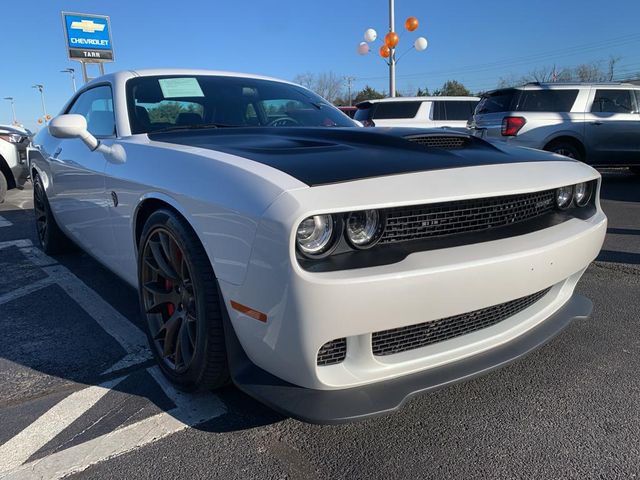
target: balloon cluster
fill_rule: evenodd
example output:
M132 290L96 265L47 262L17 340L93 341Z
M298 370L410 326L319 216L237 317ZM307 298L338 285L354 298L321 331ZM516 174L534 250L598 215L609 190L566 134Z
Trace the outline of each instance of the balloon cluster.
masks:
M391 31L385 35L382 46L379 49L379 54L382 58L386 59L393 55L394 49L398 46L400 39L396 32ZM361 55L367 55L370 51L370 45L368 44L375 42L378 37L376 30L370 28L365 31L364 36L365 41L360 43L357 48L357 53ZM412 32L416 30L419 26L419 22L417 18L413 16L406 18L404 26L407 31ZM428 45L428 40L424 37L418 37L413 44L413 48L418 51L424 51Z

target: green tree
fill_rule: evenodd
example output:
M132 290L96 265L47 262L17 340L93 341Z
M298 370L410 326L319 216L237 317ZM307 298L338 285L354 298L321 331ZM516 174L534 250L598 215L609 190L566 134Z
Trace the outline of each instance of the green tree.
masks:
M380 99L385 98L384 94L367 85L361 91L357 93L353 103L356 104L367 100Z
M429 96L431 95L428 88L426 88L423 90L420 88L418 88L416 95L416 96L420 97L421 96Z
M440 89L435 90L433 93L436 96L468 96L472 93L461 83L455 80L447 80Z

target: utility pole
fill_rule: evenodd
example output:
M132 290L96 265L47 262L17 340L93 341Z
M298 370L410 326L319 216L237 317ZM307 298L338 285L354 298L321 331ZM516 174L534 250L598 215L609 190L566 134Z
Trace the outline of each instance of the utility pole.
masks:
M40 93L41 97L41 101L43 113L43 123L46 124L48 120L47 116L48 117L46 109L44 94L44 85L40 84L36 84L32 86L32 88L36 88Z
M69 73L71 77L72 81L72 86L74 94L77 90L76 82L75 77L75 69L73 68L69 68L59 71L62 73Z
M348 76L344 78L347 83L348 92L349 106L352 106L352 86L353 82L355 78L356 77Z
M4 97L4 99L10 101L11 108L12 112L13 125L17 126L18 124L16 116L14 101L14 97Z
M390 55L389 62L389 81L390 97L396 97L396 88L395 67L396 63L395 52L395 48L393 48ZM389 32L395 32L395 21L394 0L389 0Z

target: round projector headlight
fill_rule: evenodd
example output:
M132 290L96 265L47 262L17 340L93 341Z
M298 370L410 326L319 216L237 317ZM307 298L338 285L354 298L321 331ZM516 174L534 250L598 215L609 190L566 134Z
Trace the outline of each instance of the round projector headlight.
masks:
M302 252L308 255L318 255L326 251L331 245L333 237L334 227L334 221L332 215L314 215L303 220L298 227L296 234L297 245Z
M592 190L591 183L583 182L584 183L579 183L575 185L574 197L576 205L580 207L586 206L591 198Z
M565 209L570 206L573 199L573 190L572 186L565 186L557 189L556 192L556 205L561 209Z
M347 238L354 247L359 248L367 248L373 245L378 238L381 224L380 220L380 216L377 210L365 210L363 211L351 212L348 217L346 223L346 228Z

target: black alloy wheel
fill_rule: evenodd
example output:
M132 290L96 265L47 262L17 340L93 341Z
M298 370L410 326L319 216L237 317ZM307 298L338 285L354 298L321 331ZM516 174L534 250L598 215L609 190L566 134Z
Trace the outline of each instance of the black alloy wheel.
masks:
M152 351L164 374L180 388L187 391L215 389L228 383L229 378L223 328L222 311L223 306L218 293L217 282L207 254L195 233L184 219L171 210L159 210L151 214L144 226L140 243L138 264L140 301L142 312L147 324L147 334Z
M154 345L167 367L179 374L186 371L191 364L195 352L198 333L197 329L196 294L192 280L192 274L186 261L183 252L173 235L166 228L155 228L148 237L143 252L144 267L142 273L142 280L144 308Z
M47 254L56 254L65 252L73 249L73 244L61 230L52 214L51 210L41 178L36 174L33 178L33 194L34 212L36 223L36 230L39 241L43 250Z
M553 143L547 146L545 150L574 159L579 161L583 161L583 156L579 150L573 144L566 142L559 142L557 143Z
M40 182L36 179L34 183L33 193L34 197L34 211L36 223L36 229L40 243L43 247L47 236L48 224L48 218L46 206L45 194Z

